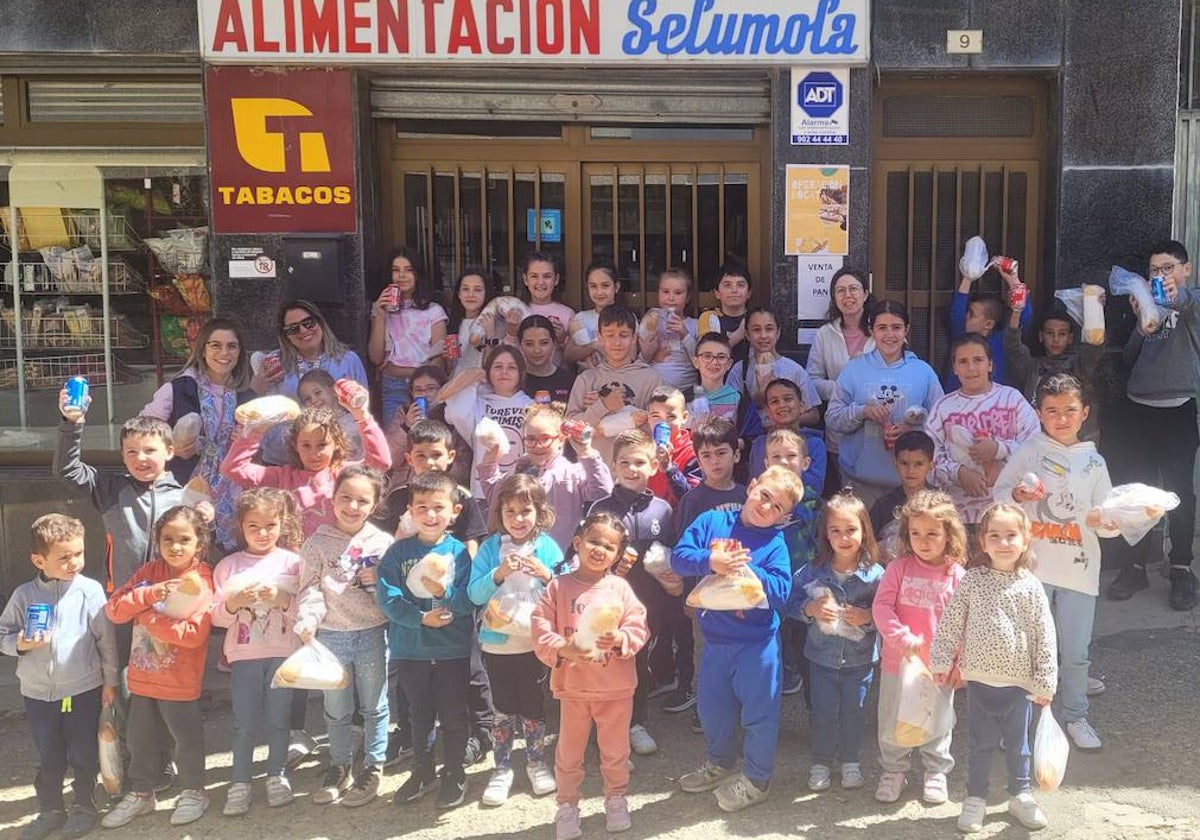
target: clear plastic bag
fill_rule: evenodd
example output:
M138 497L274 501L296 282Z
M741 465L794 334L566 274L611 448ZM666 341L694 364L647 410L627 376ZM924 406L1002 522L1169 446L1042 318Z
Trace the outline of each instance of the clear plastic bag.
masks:
M1115 295L1129 295L1137 301L1138 307L1139 324L1142 332L1148 334L1156 332L1171 311L1160 306L1154 301L1149 284L1143 277L1118 266L1113 266L1109 278L1109 291Z
M479 347L500 343L508 334L516 334L516 328L525 317L532 314L527 305L518 298L510 296L503 296L492 299L485 305L471 327L469 333L469 340L472 345Z
M199 414L194 411L184 415L177 421L173 430L173 444L176 449L189 450L197 440L202 430L202 420Z
M482 615L482 625L488 629L514 638L532 639L531 615L540 598L542 590L535 578L524 574L514 574L507 578L488 601Z
M990 263L986 244L982 238L977 235L967 240L959 265L962 275L972 281L976 280L986 272Z
M184 620L201 613L207 612L212 602L212 591L195 570L189 570L180 575L178 584L168 595L164 601L155 604L154 609L161 614L176 620Z
M1122 537L1131 545L1137 544L1148 533L1167 512L1179 506L1180 498L1174 493L1140 483L1133 483L1113 487L1098 507L1103 525L1107 528L1119 531Z
M589 653L597 660L602 659L602 654L595 646L596 640L605 634L615 632L619 627L624 608L618 597L611 593L604 593L589 602L580 614L572 640L574 646L585 653Z
M739 572L728 575L711 574L702 578L688 596L686 603L689 607L722 611L736 611L750 609L768 609L769 605L760 578L748 569L742 568Z
M411 568L406 577L406 585L415 597L429 599L441 597L429 591L422 579L426 577L441 584L444 588L448 588L453 582L454 572L454 557L449 554L429 552Z
M475 430L475 441L480 452L486 452L497 446L501 457L506 456L510 451L510 442L504 429L493 418L485 417L478 421Z
M1034 776L1039 787L1045 791L1053 791L1058 789L1064 777L1069 755L1069 744L1065 734L1048 706L1041 709L1035 735L1033 754L1033 766Z
M647 573L656 577L672 572L670 561L670 551L656 540L647 549L642 559L643 567Z
M336 690L346 688L349 684L349 675L347 670L333 653L318 640L314 638L303 645L286 659L277 669L271 684L271 688L290 688L316 690Z
M235 420L244 427L252 427L289 422L298 417L301 411L299 406L293 399L280 395L272 395L251 400L239 406L235 412Z
M825 634L839 636L850 641L862 641L865 637L865 631L860 627L848 623L840 617L833 622L823 621L816 621L817 625ZM807 592L811 600L819 600L832 597L832 591L826 586L817 582L808 584Z
M123 779L123 764L120 751L118 722L114 703L104 707L100 713L98 732L99 758L101 781L106 791L113 797L120 792Z
M638 415L645 414L633 406L627 405L618 411L607 415L600 420L596 427L596 432L605 437L614 438L622 432L638 428Z
M903 658L900 664L898 701L893 739L896 744L903 747L918 747L931 741L952 729L954 724L952 689L938 686L926 665L918 656L910 655Z

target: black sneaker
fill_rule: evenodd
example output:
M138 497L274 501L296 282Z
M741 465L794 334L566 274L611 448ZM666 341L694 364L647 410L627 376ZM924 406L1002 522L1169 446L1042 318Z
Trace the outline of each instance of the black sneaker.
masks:
M679 688L678 677L673 677L668 681L661 683L647 693L647 699L655 699L659 697L676 691Z
M703 734L703 728L697 711L693 711L691 726L692 733Z
M661 707L664 712L673 714L677 713L681 713L693 708L696 703L696 698L694 693L688 689L677 689L667 701Z
M418 769L413 772L405 783L395 792L392 802L398 805L407 804L418 800L433 790L436 779L435 775L429 770L422 771Z
M464 755L464 766L471 766L480 763L486 756L489 750L489 746L476 737L471 735L468 739Z
M384 767L388 768L398 764L409 758L414 754L411 742L411 734L402 730L392 730L388 737Z
M59 830L67 823L68 817L66 811L62 810L40 812L35 820L20 831L20 840L43 840Z
M341 798L341 804L345 807L360 807L374 801L377 795L380 782L381 773L379 767L375 765L367 765L358 773L354 775L354 780L350 787Z
M458 806L464 801L467 787L466 775L461 771L447 773L442 779L437 796L436 805L437 809L448 809Z
M1128 600L1138 591L1147 589L1149 585L1147 574L1144 566L1130 565L1123 569L1107 588L1106 593L1109 600L1121 601Z
M1198 584L1197 579L1190 568L1180 567L1172 567L1170 571L1170 590L1168 603L1171 609L1178 611L1185 611L1193 609L1197 603L1197 592Z
M795 695L803 690L803 682L802 675L798 672L785 671L782 691L782 695L787 696Z
M66 823L62 831L62 836L66 838L76 838L81 837L91 832L98 825L100 818L99 814L94 805L87 804L85 805L77 804L70 809Z

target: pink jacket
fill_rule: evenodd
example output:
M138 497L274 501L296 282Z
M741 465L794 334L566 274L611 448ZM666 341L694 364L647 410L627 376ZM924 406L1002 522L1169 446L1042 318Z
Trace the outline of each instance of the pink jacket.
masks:
M532 615L533 636L536 656L551 668L551 688L555 698L593 701L631 699L638 683L634 656L647 642L649 635L646 623L646 611L625 579L609 574L596 583L585 582L571 574L557 577L551 581ZM618 627L624 638L618 655L607 654L603 660L589 664L559 662L558 651L569 644L575 630L578 617L593 599L611 594L619 599L624 608Z
M230 628L225 637L223 649L228 661L285 658L297 649L300 642L293 629L296 607L295 595L298 588L301 569L301 558L297 553L280 548L264 556L240 552L229 555L220 561L213 572L214 594L212 621L215 626ZM233 613L226 609L226 600L250 586L269 582L290 595L285 608L275 607L268 609L243 609Z
M887 567L879 584L872 607L873 620L882 640L882 669L889 673L896 674L910 642L918 636L921 640L920 655L926 665L930 665L930 645L943 612L964 574L964 568L955 562L939 567L929 566L914 555L908 554L896 558Z
M336 475L330 468L316 472L289 466L265 466L254 463L265 428L236 440L221 465L221 474L245 487L267 486L281 488L292 492L300 508L301 526L304 537L309 537L322 525L332 525L336 520L331 506ZM392 463L390 449L386 437L372 416L367 414L357 423L364 451L363 463L382 471L390 469ZM346 462L344 466L358 462Z
M570 551L572 538L590 503L611 495L613 487L611 472L598 453L592 457L580 458L577 464L570 462L560 453L536 477L546 493L548 505L555 511L555 523L548 533L566 556ZM489 509L495 500L495 492L503 478L508 476L500 470L499 464L481 464L477 468L477 476Z

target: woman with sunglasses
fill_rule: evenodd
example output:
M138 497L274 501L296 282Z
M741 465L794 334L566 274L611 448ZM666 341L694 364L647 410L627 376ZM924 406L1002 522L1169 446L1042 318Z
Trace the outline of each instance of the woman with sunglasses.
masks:
M216 515L218 545L228 552L238 548L237 522L234 506L238 488L220 475L219 467L230 447L235 424L234 413L238 405L255 397L255 392L249 388L249 365L240 326L230 319L213 318L203 325L182 371L173 379L159 388L139 414L163 420L174 427L187 415L197 415L200 421L199 432L195 434L179 429L175 436L175 456L167 465L181 485L195 476L207 480Z
M269 374L265 369L255 373L250 384L259 395L279 393L296 400L300 377L314 369L324 370L336 380L347 378L352 379L367 387L368 381L365 368L359 355L337 339L317 306L309 301L297 299L285 302L280 308L277 322L280 369L279 373Z

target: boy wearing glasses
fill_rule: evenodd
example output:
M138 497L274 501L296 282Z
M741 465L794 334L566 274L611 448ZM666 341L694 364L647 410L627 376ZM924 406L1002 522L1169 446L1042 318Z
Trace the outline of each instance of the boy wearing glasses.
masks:
M1125 399L1113 414L1111 438L1121 449L1108 453L1116 483L1142 482L1177 493L1181 504L1168 514L1171 535L1169 607L1180 611L1191 610L1197 604L1197 580L1191 569L1196 499L1192 478L1198 444L1196 392L1200 389L1200 359L1196 353L1200 336L1200 295L1187 285L1192 269L1186 248L1177 241L1164 241L1150 248L1149 277L1161 277L1170 314L1153 333L1142 333L1140 323L1125 347L1125 362L1129 371ZM1126 600L1149 585L1145 565L1161 547L1162 533L1147 536L1132 548L1120 540L1113 541L1121 570L1106 592L1110 600Z
M706 417L722 418L736 424L740 395L738 389L726 384L725 378L733 363L733 358L729 339L720 332L710 332L701 336L692 362L698 371L700 383L683 390L693 428ZM697 398L702 393L708 407L706 411L697 406Z

